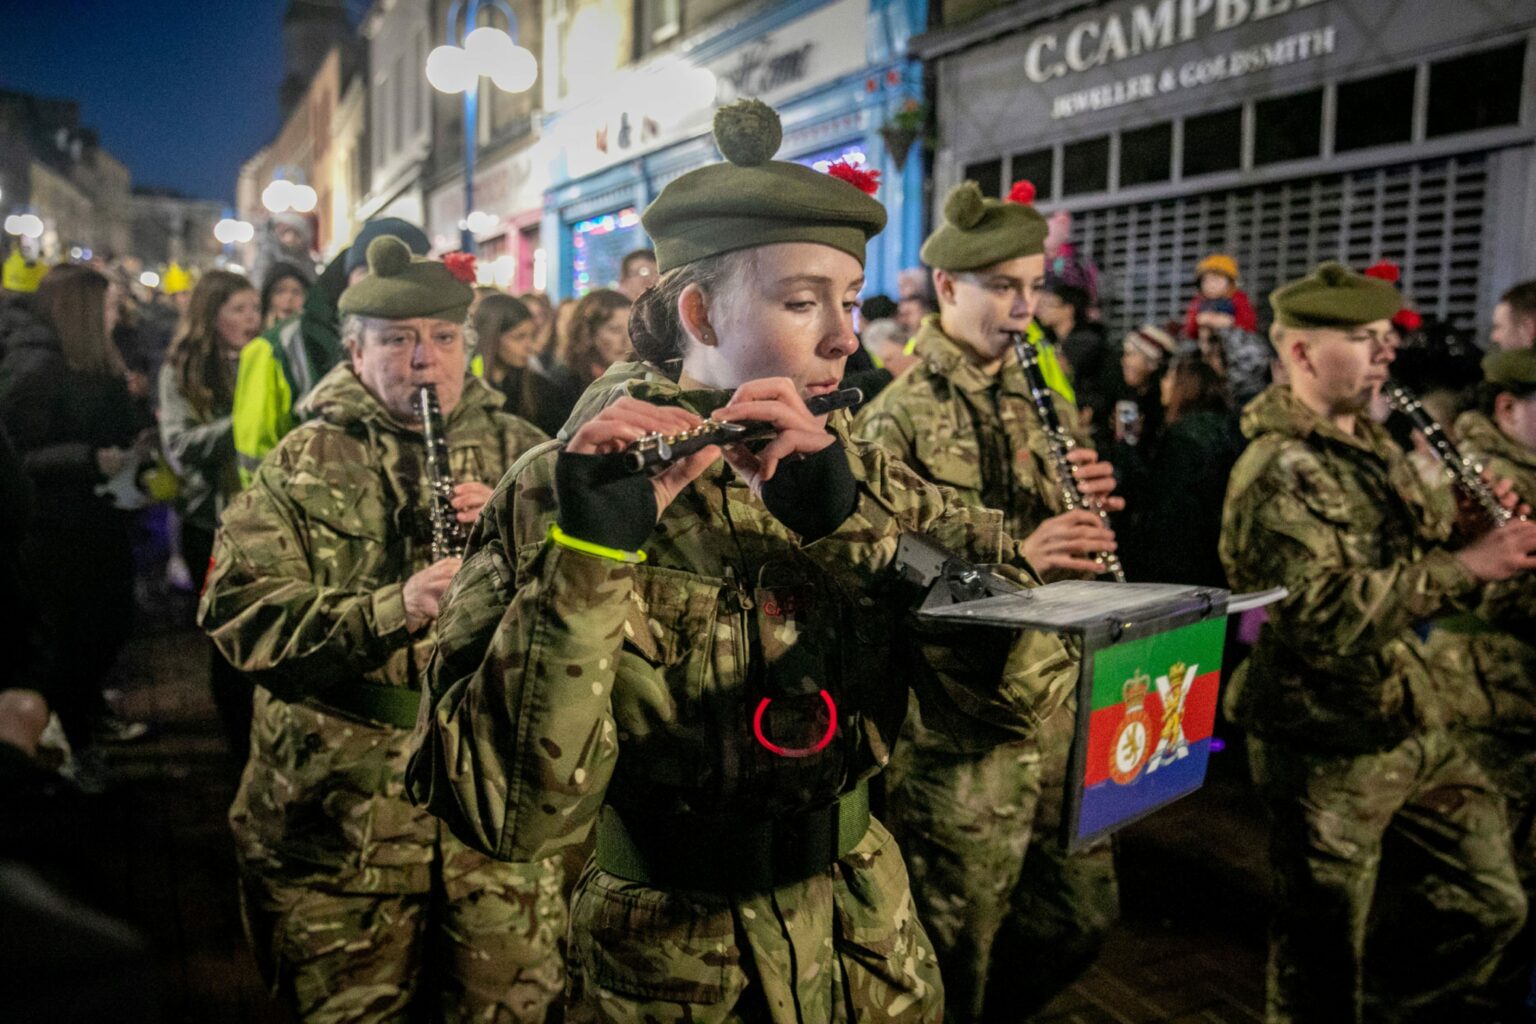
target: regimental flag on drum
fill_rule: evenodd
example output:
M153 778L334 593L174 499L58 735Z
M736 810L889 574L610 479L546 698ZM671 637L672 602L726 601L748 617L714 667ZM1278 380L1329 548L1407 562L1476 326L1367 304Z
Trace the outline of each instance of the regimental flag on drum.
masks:
M1226 619L1216 617L1093 652L1090 712L1085 741L1080 741L1080 794L1073 821L1074 842L1081 843L1109 833L1198 788L1204 781L1215 719Z

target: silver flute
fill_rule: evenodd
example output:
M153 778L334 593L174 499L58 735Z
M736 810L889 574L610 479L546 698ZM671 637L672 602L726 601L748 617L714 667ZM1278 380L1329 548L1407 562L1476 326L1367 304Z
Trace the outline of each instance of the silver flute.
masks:
M1397 382L1389 380L1382 387L1382 392L1392 409L1407 417L1425 438L1433 454L1445 469L1454 484L1477 503L1497 528L1517 518L1510 509L1505 508L1493 490L1482 477L1484 467L1474 459L1460 452L1439 422L1432 416L1413 392Z
M1076 441L1060 422L1051 393L1045 383L1036 348L1019 332L1011 332L1013 347L1028 385L1038 416L1046 435L1052 464L1056 472L1061 499L1065 512L1083 508L1096 514L1105 528L1111 529L1108 511L1101 502L1089 502L1078 487L1068 453L1076 447ZM1116 583L1128 582L1119 558L1115 552L1101 552L1091 556L1102 568L1101 575L1110 575Z

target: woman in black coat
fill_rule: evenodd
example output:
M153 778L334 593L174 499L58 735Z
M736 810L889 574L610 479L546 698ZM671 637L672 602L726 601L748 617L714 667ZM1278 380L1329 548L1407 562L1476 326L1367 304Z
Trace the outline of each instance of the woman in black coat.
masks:
M101 492L109 480L127 478L147 454L149 442L129 391L126 366L110 339L117 310L115 290L106 277L85 265L62 265L50 271L35 294L0 307L0 419L33 485L32 519L19 553L24 583L33 595L46 665L38 684L62 721L73 747L84 748L108 716L101 685L129 635L135 604L130 517Z

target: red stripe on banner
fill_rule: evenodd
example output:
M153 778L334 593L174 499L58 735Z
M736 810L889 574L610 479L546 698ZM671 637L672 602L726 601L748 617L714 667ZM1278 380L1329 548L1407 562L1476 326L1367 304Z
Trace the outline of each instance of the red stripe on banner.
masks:
M1085 788L1109 780L1114 740L1126 713L1126 704L1121 703L1092 712L1090 719L1084 779ZM1208 738L1213 734L1219 691L1219 671L1213 671L1196 677L1186 700L1182 727L1186 740L1191 744ZM1147 728L1154 746L1162 723L1162 706L1160 697L1150 693L1143 704Z
M1095 785L1108 779L1111 760L1112 743L1125 714L1124 703L1093 711L1090 720L1084 783L1085 787Z

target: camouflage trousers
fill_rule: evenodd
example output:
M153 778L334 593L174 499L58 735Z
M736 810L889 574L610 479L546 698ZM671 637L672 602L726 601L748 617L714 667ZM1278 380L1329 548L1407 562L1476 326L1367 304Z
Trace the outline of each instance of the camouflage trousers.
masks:
M567 1020L573 1024L725 1024L844 1024L873 1020L913 1024L938 1024L944 999L931 945L915 915L900 850L884 827L873 820L868 833L853 850L821 875L746 897L660 890L622 879L588 863L572 900L568 965Z
M1067 769L1075 716L1070 704L1047 721L1037 739L1003 745L980 754L954 754L925 749L905 741L891 772L888 816L907 856L918 914L934 943L946 990L946 1021L980 1021L1006 1013L1011 1020L1024 1017L1047 1004L1091 965L1120 909L1112 846L1107 841L1068 855L1061 839Z
M1456 731L1457 738L1504 796L1516 866L1529 903L1536 906L1536 735L1504 734L1469 728ZM1525 926L1505 950L1488 991L1487 1004L1511 1020L1536 1018L1536 914L1528 914Z
M559 858L530 865L494 862L445 837L442 869L430 892L392 893L338 889L316 884L294 885L248 870L242 873L241 907L249 940L271 993L306 1024L363 1024L388 1021L497 1022L542 1022L564 986L559 945L566 919Z
M1522 924L1527 906L1512 859L1502 800L1486 776L1446 731L1420 732L1387 751L1359 754L1313 751L1250 737L1250 765L1257 790L1271 819L1270 858L1274 889L1267 982L1268 1022L1473 1021L1481 1019L1469 1002L1478 986L1487 983L1502 949Z

